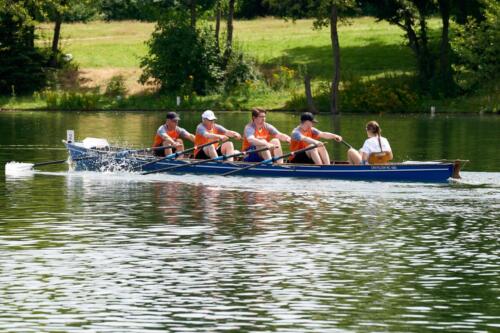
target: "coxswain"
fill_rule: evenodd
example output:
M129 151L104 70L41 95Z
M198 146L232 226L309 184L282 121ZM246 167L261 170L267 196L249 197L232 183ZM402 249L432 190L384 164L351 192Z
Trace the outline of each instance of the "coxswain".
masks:
M382 131L379 125L376 121L371 121L366 124L365 130L368 138L360 150L358 151L352 148L348 152L348 159L351 164L384 164L393 159L393 155L392 150L388 141L386 138L381 136Z

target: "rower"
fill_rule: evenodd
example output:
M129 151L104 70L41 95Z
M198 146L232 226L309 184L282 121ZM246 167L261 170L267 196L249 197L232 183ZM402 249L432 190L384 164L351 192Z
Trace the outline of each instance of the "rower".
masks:
M328 132L323 132L313 127L313 124L318 122L315 119L313 114L309 112L304 112L300 118L301 124L293 130L291 137L291 151L294 151L302 149L312 144L316 144L318 147L295 155L290 158L290 162L295 163L301 163L321 165L330 165L330 157L323 142L319 141L319 139L332 139L338 142L342 142L342 137L336 134Z
M394 158L389 142L386 138L381 136L382 131L379 125L376 121L371 121L366 124L366 131L368 138L364 143L363 147L358 151L352 148L348 149L348 159L351 164L385 164Z
M196 129L195 142L195 147L209 142L213 140L220 140L225 142L220 147L217 143L195 150L194 157L197 159L212 159L222 155L231 155L235 153L233 142L226 141L230 138L235 138L239 140L241 139L241 135L234 131L229 130L220 125L215 123L216 117L213 111L207 110L202 113L202 123L199 124ZM233 157L226 159L229 161L233 161Z
M166 120L164 124L159 127L156 133L154 140L153 147L174 146L173 148L159 149L154 149L153 152L156 156L164 157L177 151L183 151L184 147L183 138L193 142L195 141L195 136L184 129L178 126L180 118L177 113L173 112L168 112L166 116Z
M245 157L244 161L249 162L258 162L269 159L275 156L281 156L283 153L280 141L290 143L291 139L289 136L280 132L272 125L266 122L266 115L267 111L261 108L254 108L252 111L252 122L245 126L244 130L242 150L244 151L264 148L268 148L270 149L254 153L250 153ZM276 161L279 164L283 163L283 158Z

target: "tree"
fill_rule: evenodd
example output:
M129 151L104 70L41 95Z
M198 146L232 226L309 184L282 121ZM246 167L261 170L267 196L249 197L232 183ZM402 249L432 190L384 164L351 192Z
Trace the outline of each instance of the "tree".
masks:
M32 17L33 12L36 8L32 1L24 1L20 0L14 1L8 0L0 1L0 94L14 94L31 92L43 86L46 79L44 68L46 61L44 54L39 48L35 47L35 24Z
M190 17L187 12L181 12L176 16L169 16L159 21L151 39L148 43L150 53L140 62L144 72L141 76L141 82L145 83L152 78L160 87L160 91L164 93L180 93L186 96L194 92L200 95L205 94L217 85L222 79L222 73L220 55L216 48L212 30L208 28L197 29L192 27Z
M227 22L226 41L226 45L224 55L226 66L228 62L231 56L233 39L233 31L234 29L233 24L235 5L235 0L229 0L228 7Z
M500 56L500 45L498 42L500 39L500 4L495 0L481 0L482 8L481 20L471 19L464 25L456 27L456 33L452 41L452 46L456 55L457 61L455 65L457 79L460 85L467 90L477 88L481 85L492 84L496 86L493 88L498 90L498 81L500 70L500 63L498 60Z
M214 11L215 9L215 18L216 22L215 27L215 41L217 50L220 50L220 43L219 38L220 34L220 30L221 14L222 10L221 5L221 0L216 0L215 6Z
M302 0L298 1L290 0L268 0L269 5L278 11L280 15L286 18L298 19L306 16L310 16L316 18L313 24L316 30L330 25L330 34L332 50L333 70L331 87L330 92L330 110L332 114L340 114L338 99L339 99L339 88L341 68L340 59L340 47L338 35L338 24L339 18L343 18L343 14L356 7L356 2L353 0Z
M84 21L90 19L97 0L45 0L40 3L40 9L43 16L54 23L53 36L51 46L51 54L49 64L52 67L57 67L59 64L59 57L60 53L59 48L59 44L61 32L61 26L64 21L72 21L79 20ZM79 15L74 12L86 12L86 15Z
M457 21L465 22L470 14L477 16L476 10L477 6L471 6L472 2L477 4L477 0L363 0L363 2L371 4L378 19L384 20L399 27L404 31L409 46L415 55L417 62L417 73L422 91L452 96L458 92L457 86L453 78L453 73L451 57L451 49L449 40L450 26L450 19L454 14ZM427 21L429 17L437 13L440 15L442 23L441 38L440 36L438 51L434 51L428 29Z

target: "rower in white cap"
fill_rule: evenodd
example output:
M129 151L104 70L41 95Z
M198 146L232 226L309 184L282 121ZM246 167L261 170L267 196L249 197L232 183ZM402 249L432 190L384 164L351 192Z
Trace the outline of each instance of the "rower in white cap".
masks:
M220 147L217 143L195 150L194 155L196 159L211 159L223 155L230 155L235 153L233 143L228 141L228 138L235 138L239 140L241 139L241 135L234 131L229 130L220 125L215 123L216 117L213 111L207 110L202 113L202 123L199 124L196 129L195 140L195 145L197 146L205 144L213 140L220 140L224 142ZM232 161L234 158L228 158L228 161Z

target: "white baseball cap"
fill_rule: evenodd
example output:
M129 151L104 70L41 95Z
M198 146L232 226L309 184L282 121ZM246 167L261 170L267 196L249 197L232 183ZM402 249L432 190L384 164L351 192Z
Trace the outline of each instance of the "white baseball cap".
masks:
M204 111L202 115L202 119L213 120L218 119L215 116L214 112L211 110L207 110L205 111Z

